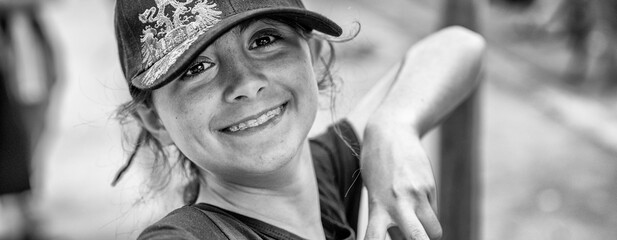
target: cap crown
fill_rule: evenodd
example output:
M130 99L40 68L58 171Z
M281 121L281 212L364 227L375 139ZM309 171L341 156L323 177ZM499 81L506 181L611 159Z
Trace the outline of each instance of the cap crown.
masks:
M304 19L310 26L312 22L329 22L321 25L336 25L323 16L304 10L304 6L300 0L118 0L116 4L115 22L118 47L122 68L126 79L139 88L151 88L168 81L162 78L169 78L170 73L175 73L180 63L184 64L187 60L181 57L198 43L207 44L213 39L204 39L208 32L218 32L209 37L216 38L220 32L233 26L243 19L251 17L251 13L262 13L266 11L279 14L294 12L296 18L310 18L310 20ZM298 17L298 13L307 15L304 17Z

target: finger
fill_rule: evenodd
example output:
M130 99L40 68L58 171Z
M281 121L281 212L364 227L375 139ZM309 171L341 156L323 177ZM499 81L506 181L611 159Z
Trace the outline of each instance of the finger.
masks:
M427 197L430 204L435 214L439 213L438 212L438 205L437 192L436 188L432 188L430 191L428 196Z
M440 239L442 236L442 229L436 214L431 206L428 202L423 202L425 203L420 203L420 207L416 211L417 216L419 220L427 234L430 239Z
M412 203L408 201L402 203L397 215L395 220L401 232L405 235L406 239L419 240L429 240L429 237L426 232L422 224L416 215L415 209Z
M418 240L429 240L429 238L421 223L417 217L413 214L409 214L409 215L403 217L398 221L399 225L399 229L403 232L407 239Z
M400 230L398 226L393 226L388 229L388 234L392 240L399 240L406 239L402 232Z
M378 209L369 209L369 219L365 236L364 240L384 240L386 236L388 226L391 224L391 220L388 214L384 210Z

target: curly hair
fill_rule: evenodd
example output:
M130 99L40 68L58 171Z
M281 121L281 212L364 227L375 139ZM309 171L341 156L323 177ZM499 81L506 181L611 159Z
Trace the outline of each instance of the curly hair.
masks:
M170 157L171 155L159 141L147 130L143 127L140 127L138 135L127 159L125 165L120 168L112 183L114 187L134 161L141 150L145 149L153 153L153 161L151 179L155 184L150 184L150 190L156 190L155 185L158 190L165 188L169 184L171 171L175 164L180 164L189 181L184 187L182 196L185 204L191 205L196 202L201 184L204 180L198 167L179 150L177 158L173 165ZM324 43L328 48L320 52L319 60L316 67L321 65L322 69L317 83L320 94L327 94L330 98L330 110L333 111L334 107L335 97L339 83L338 79L335 79L332 71L336 56L334 49L333 43L349 41L357 36L359 28L354 31L348 36L344 37L334 38L318 33L312 31L294 21L284 18L274 18L268 17L267 19L284 23L292 27L306 40L315 39ZM137 119L137 110L141 105L149 108L153 108L152 90L141 90L129 84L129 92L133 99L119 106L116 113L116 117L122 126L124 126L134 123L133 119ZM248 20L251 21L256 21L260 19ZM127 139L128 135L123 137Z

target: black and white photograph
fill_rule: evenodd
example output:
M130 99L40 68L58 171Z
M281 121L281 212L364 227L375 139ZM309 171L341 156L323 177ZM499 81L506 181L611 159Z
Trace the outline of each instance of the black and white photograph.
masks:
M0 0L0 240L301 240L575 240L617 240L617 1L611 0Z

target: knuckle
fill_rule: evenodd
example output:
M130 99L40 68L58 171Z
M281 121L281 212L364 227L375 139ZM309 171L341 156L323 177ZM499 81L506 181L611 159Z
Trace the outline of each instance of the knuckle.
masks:
M392 197L396 199L407 198L421 199L432 194L432 193L436 193L436 187L433 185L421 185L405 183L399 184L393 184L391 188L391 193Z
M415 196L415 195L418 190L418 189L411 184L407 183L396 183L392 185L391 190L392 195L395 199L406 198L410 196Z
M404 196L404 191L398 186L396 185L391 188L391 194L394 199L398 199Z
M424 188L412 188L414 189L410 189L409 194L410 192L410 195L416 199L418 199L422 196L426 194L426 192L422 189Z
M428 184L430 185L425 186L425 191L428 192L433 192L437 190L435 184Z
M434 184L428 183L426 184L421 185L423 186L418 187L418 190L423 193L426 194L430 193L434 191L436 191L436 186Z
M409 188L407 191L408 196L413 199L418 200L424 198L422 197L427 195L427 194L422 188L416 187L411 187L413 188Z

